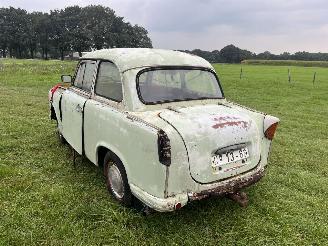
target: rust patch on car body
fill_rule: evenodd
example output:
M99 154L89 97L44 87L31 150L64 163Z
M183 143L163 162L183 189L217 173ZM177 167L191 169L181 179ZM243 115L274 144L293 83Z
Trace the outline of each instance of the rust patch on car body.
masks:
M219 117L215 117L214 119L217 123L211 127L215 129L222 128L229 126L239 126L245 129L247 129L249 126L249 122L240 119L240 118L233 116L223 116Z
M262 168L258 170L255 173L250 176L245 177L241 178L236 178L224 183L213 189L203 191L196 193L192 193L188 195L190 201L199 200L211 196L222 196L230 194L234 194L239 191L243 188L250 186L253 184L258 182L264 175L264 169Z

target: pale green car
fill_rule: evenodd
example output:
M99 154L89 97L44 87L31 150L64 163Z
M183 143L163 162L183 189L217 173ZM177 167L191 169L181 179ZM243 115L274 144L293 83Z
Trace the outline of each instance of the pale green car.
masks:
M257 182L264 174L272 141L279 119L241 106L226 100L214 68L205 60L199 57L181 52L168 50L133 48L129 49L108 49L87 53L80 61L70 87L56 86L49 93L51 118L58 122L58 129L61 139L66 141L78 153L86 157L96 165L103 168L108 189L114 198L125 205L131 205L135 197L148 207L161 212L179 209L191 201L215 195L220 196L227 195L245 205L248 199L240 190ZM63 82L71 82L71 76L62 76Z

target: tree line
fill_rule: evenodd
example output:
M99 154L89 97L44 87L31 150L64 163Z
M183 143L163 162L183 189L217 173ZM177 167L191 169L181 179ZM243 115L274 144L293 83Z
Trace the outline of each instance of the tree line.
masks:
M117 16L114 11L110 8L97 5L92 5L85 7L73 6L58 10L51 10L50 13L38 12L34 12L30 13L23 9L10 7L8 8L0 8L0 56L4 57L27 58L33 58L37 57L45 59L52 58L63 58L68 55L72 56L73 52L78 52L81 57L83 51L88 51L114 47L152 47L152 43L149 37L146 29L138 25L132 25L128 22L124 21L123 17Z
M152 43L145 28L125 22L123 17L117 16L114 11L110 8L98 5L92 5L85 7L73 6L62 9L51 10L49 13L37 12L30 13L23 9L10 7L8 8L0 8L0 57L31 58L39 57L44 59L53 58L59 58L64 59L66 55L72 56L73 52L78 52L80 56L85 51L97 50L102 48L123 47L141 47L148 48L152 47ZM200 56L213 63L239 63L244 60L250 59L271 60L297 60L320 61L328 61L328 53L320 53L298 52L291 54L287 52L277 55L273 54L268 51L257 54L247 50L239 48L233 45L228 45L220 50L206 51L196 49L191 51L187 50L182 51Z
M197 49L191 51L187 50L182 50L185 52L197 55L202 57L210 62L215 63L239 63L244 60L250 59L267 60L289 60L322 61L328 61L328 53L311 53L303 51L304 52L297 52L293 54L287 52L277 55L273 54L268 51L261 53L257 54L247 50L241 49L233 45L228 45L220 50L209 51L205 51Z

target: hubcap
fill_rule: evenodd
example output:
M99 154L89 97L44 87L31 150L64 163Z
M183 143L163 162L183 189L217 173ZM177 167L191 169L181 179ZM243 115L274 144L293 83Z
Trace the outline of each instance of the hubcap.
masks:
M124 191L123 180L121 174L119 170L115 164L113 164L109 167L108 172L108 177L111 189L116 197L120 199L124 196Z

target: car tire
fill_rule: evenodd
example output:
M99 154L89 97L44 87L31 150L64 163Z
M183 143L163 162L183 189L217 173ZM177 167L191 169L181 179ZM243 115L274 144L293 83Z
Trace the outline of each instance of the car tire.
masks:
M110 152L107 152L104 159L104 174L107 188L112 197L121 204L128 207L132 206L132 199L133 197L129 186L125 169L122 163L118 157L114 155Z

